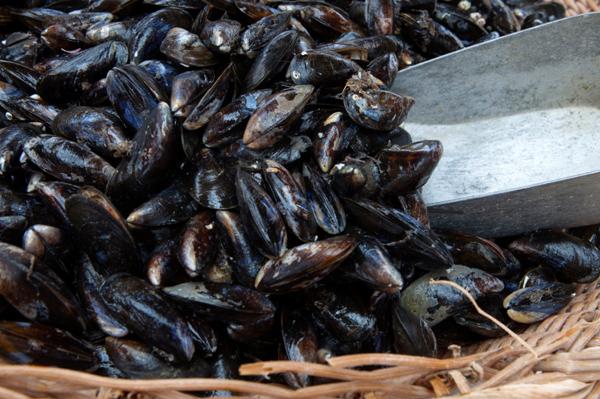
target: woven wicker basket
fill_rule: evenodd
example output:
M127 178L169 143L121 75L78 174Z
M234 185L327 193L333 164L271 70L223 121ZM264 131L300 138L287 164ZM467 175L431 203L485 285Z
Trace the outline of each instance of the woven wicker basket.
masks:
M528 348L511 336L490 340L476 346L464 348L450 348L454 356L444 359L437 359L390 354L362 354L331 358L328 365L280 361L265 362L243 365L239 372L244 376L276 374L291 371L331 379L331 383L295 390L280 385L234 380L200 379L134 380L115 379L59 368L28 366L0 365L0 399L69 398L123 399L128 398L148 399L153 398L190 399L198 397L184 393L192 391L228 390L238 395L265 398L331 398L335 397L400 398L462 397L471 399L542 398L600 398L600 280L591 284L579 286L572 302L558 314L528 328L520 337L528 344ZM599 0L558 0L566 6L568 16L600 10ZM372 371L356 370L362 366L381 366Z

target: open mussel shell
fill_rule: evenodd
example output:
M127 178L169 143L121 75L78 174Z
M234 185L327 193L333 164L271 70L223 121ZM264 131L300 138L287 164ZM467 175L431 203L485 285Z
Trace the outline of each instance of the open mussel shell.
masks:
M515 240L509 245L509 249L517 256L541 264L551 270L560 281L583 283L594 281L600 274L600 250L594 245L569 234L556 231L544 231L534 233L526 237Z
M60 367L85 371L93 371L98 365L95 358L93 345L83 340L76 338L67 332L59 329L36 323L9 321L0 321L0 352L1 356L17 364Z
M136 272L140 270L140 261L134 240L130 233L122 216L106 196L96 189L89 187L84 187L66 200L65 205L67 217L80 239L81 248L88 254L97 267L100 274L107 276L120 272Z
M258 290L267 292L284 293L304 289L322 280L346 259L353 251L356 245L356 239L348 235L342 235L323 240L307 243L290 249L277 258L271 260L264 264L257 275L255 285Z
M506 310L509 317L516 322L528 324L534 323L543 320L559 311L568 304L575 295L575 285L555 282L554 282L541 285L537 285L519 289L513 292L504 298L503 305Z
M463 287L476 299L489 294L501 292L504 288L502 281L491 275L481 270L460 265L455 265L450 268L427 273L407 286L400 296L400 304L407 310L426 321L430 326L434 326L459 312L469 303L467 298L455 288L443 285L430 284L430 280L449 280Z
M190 330L181 315L171 303L165 299L148 283L144 280L127 274L117 274L106 279L100 289L101 296L117 320L124 324L128 329L149 344L157 347L173 355L179 360L188 361L192 359L195 350Z

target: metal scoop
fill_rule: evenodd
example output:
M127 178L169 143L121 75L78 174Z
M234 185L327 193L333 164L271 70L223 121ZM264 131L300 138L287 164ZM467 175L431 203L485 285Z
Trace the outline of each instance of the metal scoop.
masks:
M417 99L404 126L416 140L439 139L444 147L443 158L422 191L434 228L454 229L490 237L511 235L541 228L570 227L600 223L600 12L563 19L484 43L403 70L398 75L391 90Z

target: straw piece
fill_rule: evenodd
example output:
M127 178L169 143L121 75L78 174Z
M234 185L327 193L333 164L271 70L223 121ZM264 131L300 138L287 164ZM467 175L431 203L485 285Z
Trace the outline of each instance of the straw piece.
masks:
M438 376L435 376L429 380L429 382L433 389L436 397L439 397L450 394L450 391L446 383L442 378Z
M445 280L430 280L429 284L436 285L444 285L449 286L458 290L464 295L465 295L475 308L478 313L484 317L488 319L501 328L516 340L534 355L537 360L538 354L535 349L531 346L517 334L514 332L504 324L491 315L480 308L476 301L473 297L466 289L459 285L454 282Z
M209 379L203 378L175 379L137 380L127 380L104 377L82 372L52 367L26 366L0 366L0 377L21 377L26 376L56 381L71 385L114 388L129 391L136 391L140 392L170 390L188 391L205 390L227 390L244 393L262 394L277 397L288 397L293 391L289 389L273 385L237 380Z
M33 399L28 396L12 390L8 389L9 388L0 387L0 397L4 399Z
M369 365L390 366L404 367L412 369L417 368L422 368L430 370L465 367L473 361L477 361L494 354L501 353L504 357L506 354L505 349L497 349L455 359L437 359L424 357L383 353L359 354L334 357L327 360L330 365L336 367L357 367Z
M505 399L509 398L530 399L554 398L569 395L575 394L580 391L587 388L587 384L577 381L571 379L567 380L545 384L508 384L501 387L493 388L480 391L475 391L461 396L461 399Z
M467 380L461 372L457 370L452 370L448 372L449 375L453 380L461 394L465 394L471 392L471 388Z

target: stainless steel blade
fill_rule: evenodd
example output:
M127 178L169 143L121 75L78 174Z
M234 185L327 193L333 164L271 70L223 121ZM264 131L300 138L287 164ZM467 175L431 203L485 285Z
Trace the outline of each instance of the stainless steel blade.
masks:
M444 155L423 191L434 227L461 230L490 237L510 235L539 228L568 227L600 223L600 12L564 19L510 35L438 58L401 71L394 82L393 91L417 99L404 126L416 139L438 139L444 144Z

